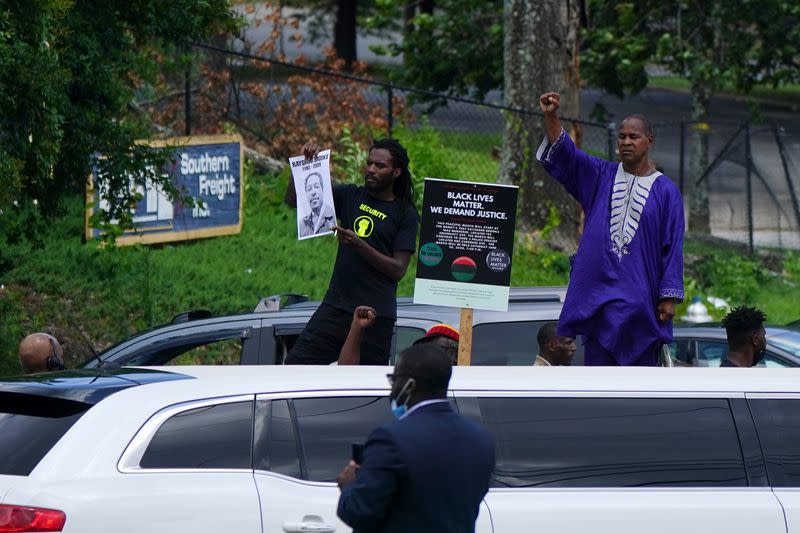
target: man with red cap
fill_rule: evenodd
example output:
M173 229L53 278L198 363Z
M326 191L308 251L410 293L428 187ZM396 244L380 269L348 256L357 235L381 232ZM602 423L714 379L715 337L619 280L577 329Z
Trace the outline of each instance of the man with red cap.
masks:
M439 324L429 329L424 336L414 341L413 345L426 343L430 343L440 347L451 356L452 364L457 366L459 335L459 331L447 324Z

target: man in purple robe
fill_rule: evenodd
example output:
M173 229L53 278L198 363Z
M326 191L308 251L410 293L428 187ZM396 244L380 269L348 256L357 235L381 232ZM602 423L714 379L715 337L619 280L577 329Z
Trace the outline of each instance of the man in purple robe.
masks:
M672 340L672 319L675 313L675 303L683 300L683 262L684 208L679 190L669 178L657 171L648 153L654 141L652 129L645 117L634 114L621 122L617 142L621 163L614 163L591 156L577 149L562 127L557 114L560 98L558 93L550 92L539 97L547 136L537 152L537 158L548 172L581 204L585 214L584 230L573 265L569 286L556 333L562 336L584 335L585 365L625 365L656 366L662 345Z

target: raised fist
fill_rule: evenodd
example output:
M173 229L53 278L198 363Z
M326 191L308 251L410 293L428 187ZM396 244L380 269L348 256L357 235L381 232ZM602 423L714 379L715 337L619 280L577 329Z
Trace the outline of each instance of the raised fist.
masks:
M539 103L541 111L545 113L553 113L559 108L560 104L560 97L559 93L555 92L547 92L540 96Z
M377 315L375 310L368 306L358 306L355 310L353 316L353 324L359 327L364 328L370 327L375 321Z

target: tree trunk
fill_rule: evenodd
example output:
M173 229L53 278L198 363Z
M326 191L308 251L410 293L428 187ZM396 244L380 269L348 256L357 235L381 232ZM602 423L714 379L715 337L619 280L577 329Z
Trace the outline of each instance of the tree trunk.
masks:
M334 46L337 56L345 60L349 68L357 58L356 48L357 8L357 2L353 0L338 0L338 5L334 29Z
M544 92L554 90L561 93L561 117L577 117L579 113L579 95L576 53L578 46L577 28L570 27L578 21L576 2L564 3L554 0L504 0L504 91L506 106L538 111L538 96ZM540 115L507 113L499 181L520 186L520 203L518 215L518 228L522 231L534 234L556 248L570 252L576 250L580 223L579 206L556 180L549 176L536 160L535 153L544 135ZM564 119L564 127L569 131L572 125ZM558 224L553 227L553 215L557 216Z
M709 105L713 90L707 85L700 82L696 82L692 84L692 104L691 119L694 123L690 126L689 145L689 180L685 187L686 200L689 205L688 230L695 234L710 235L710 219L708 193L709 189L709 177L697 186L696 182L708 167L709 139L707 122Z

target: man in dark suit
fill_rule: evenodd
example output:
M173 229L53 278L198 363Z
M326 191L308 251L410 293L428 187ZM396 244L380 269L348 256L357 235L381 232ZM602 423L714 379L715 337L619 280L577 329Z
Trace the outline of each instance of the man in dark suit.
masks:
M481 501L487 492L494 467L494 450L491 438L486 429L454 412L447 401L447 390L452 370L450 356L438 346L428 343L411 346L402 353L390 379L392 387L390 397L392 409L398 420L380 427L372 432L365 445L362 464L350 463L336 478L341 490L337 515L358 533L383 532L424 533L473 532Z

